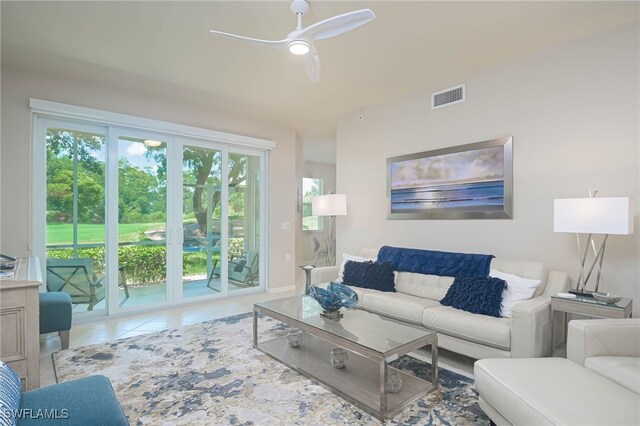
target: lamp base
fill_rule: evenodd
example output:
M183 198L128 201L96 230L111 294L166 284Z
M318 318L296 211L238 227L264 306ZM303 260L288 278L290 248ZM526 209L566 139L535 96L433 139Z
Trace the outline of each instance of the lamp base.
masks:
M581 291L576 289L572 289L568 291L570 292L568 293L573 294L579 297L589 298L593 298L593 295L594 291L585 290Z

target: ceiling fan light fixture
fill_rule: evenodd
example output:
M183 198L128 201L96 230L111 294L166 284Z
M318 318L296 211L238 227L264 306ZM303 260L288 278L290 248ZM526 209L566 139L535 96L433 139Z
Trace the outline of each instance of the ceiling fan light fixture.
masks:
M144 140L144 144L147 146L152 147L157 147L161 145L162 143L162 142L155 140L147 139L149 140Z
M292 54L297 55L305 55L309 53L310 51L310 44L307 42L303 40L294 40L290 42L289 41L288 48L289 50Z

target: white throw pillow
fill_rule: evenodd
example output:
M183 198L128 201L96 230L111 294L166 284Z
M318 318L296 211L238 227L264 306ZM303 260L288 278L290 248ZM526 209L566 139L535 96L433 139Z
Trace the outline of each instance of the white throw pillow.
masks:
M365 262L370 261L376 262L377 258L366 258L361 256L346 254L348 253L343 253L343 259L339 269L338 276L336 282L343 283L343 277L345 265L347 261Z
M501 316L509 319L514 305L522 301L530 299L536 291L537 287L541 284L541 280L530 279L507 273L499 271L491 268L489 276L507 281L507 289L504 290L502 296L503 298L502 303Z

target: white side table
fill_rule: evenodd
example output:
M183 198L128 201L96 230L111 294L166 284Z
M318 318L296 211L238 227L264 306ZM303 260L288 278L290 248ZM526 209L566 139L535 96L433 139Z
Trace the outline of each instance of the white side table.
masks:
M566 337L566 326L567 328L566 314L570 313L599 318L630 318L632 315L632 306L633 300L629 298L624 298L620 301L614 304L608 304L597 301L593 298L577 297L573 299L564 298L554 295L551 298L552 320L555 319L554 311L563 313L563 330ZM551 327L552 356L555 348L554 343L554 334L555 324L552 322Z

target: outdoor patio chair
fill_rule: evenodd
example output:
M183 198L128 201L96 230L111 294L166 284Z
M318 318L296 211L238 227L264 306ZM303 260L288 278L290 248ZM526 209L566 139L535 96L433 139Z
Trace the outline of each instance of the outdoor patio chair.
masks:
M248 250L246 255L229 261L228 264L228 277L230 281L233 281L234 285L241 287L254 287L259 275L259 256L257 250ZM212 286L213 277L220 277L220 268L218 264L218 260L216 260L208 281L207 286L217 291L219 290L213 287Z
M47 261L47 291L52 292L56 292L61 291L69 294L73 304L88 304L87 311L92 311L96 304L97 304L105 298L105 293L104 276L98 279L93 270L93 261L89 258L81 258L65 259L49 258ZM119 266L119 285L124 288L125 298L120 304L120 307L129 297L129 290L126 281L126 275L123 268Z

